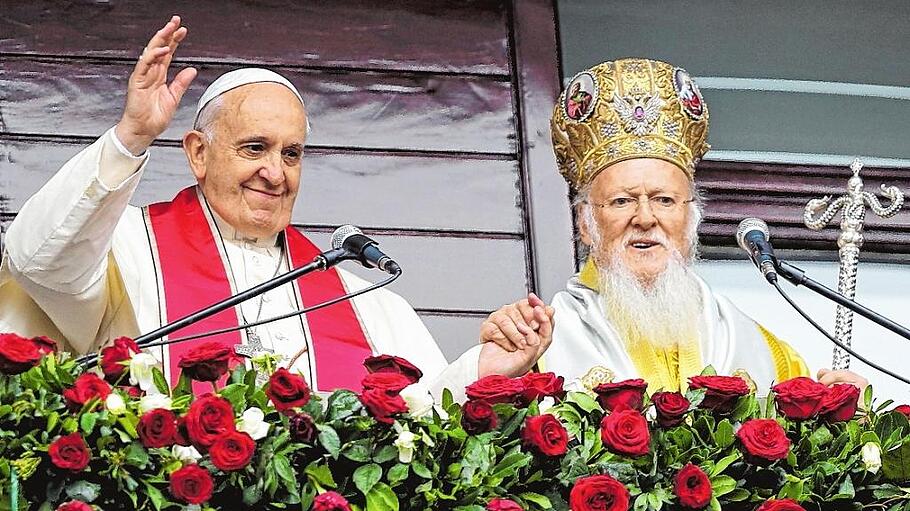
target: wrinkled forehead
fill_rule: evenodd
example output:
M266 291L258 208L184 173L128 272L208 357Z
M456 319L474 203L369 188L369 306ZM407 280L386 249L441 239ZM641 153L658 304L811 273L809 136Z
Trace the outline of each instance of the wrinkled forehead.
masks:
M691 188L692 183L687 173L674 164L661 159L651 158L639 158L627 160L610 165L597 174L591 185L591 192L609 193L626 192L651 193L662 192L685 193Z

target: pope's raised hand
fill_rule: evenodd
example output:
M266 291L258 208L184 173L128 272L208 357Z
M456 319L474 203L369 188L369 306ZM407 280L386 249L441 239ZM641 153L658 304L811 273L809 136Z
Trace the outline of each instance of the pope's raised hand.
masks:
M129 79L126 103L122 117L116 128L116 135L128 150L135 154L140 154L166 129L172 120L181 99L196 75L196 69L190 67L182 69L168 85L167 80L169 67L177 47L187 34L187 28L182 26L180 16L173 16L169 22L154 34L143 51Z

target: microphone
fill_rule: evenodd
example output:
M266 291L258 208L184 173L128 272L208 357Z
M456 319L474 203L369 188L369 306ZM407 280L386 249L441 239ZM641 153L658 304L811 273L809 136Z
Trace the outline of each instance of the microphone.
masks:
M368 268L377 268L388 273L393 274L401 272L400 266L391 258L382 252L376 241L363 234L361 230L352 225L343 225L334 231L331 240L332 249L342 249L347 251L364 266Z
M769 233L767 225L763 220L756 218L746 218L740 222L736 235L737 244L749 254L751 259L770 283L775 283L778 277L776 269L776 259L772 246L769 241Z

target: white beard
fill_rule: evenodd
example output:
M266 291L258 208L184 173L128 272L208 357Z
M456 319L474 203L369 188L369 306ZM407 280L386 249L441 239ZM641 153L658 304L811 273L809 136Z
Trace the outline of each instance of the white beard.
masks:
M633 274L621 257L618 249L603 268L598 266L601 307L606 317L616 328L620 336L631 346L645 342L659 348L668 348L689 343L697 343L699 339L698 329L703 306L700 285L691 269L692 258L687 259L675 250L668 259L666 268L654 278L646 281Z

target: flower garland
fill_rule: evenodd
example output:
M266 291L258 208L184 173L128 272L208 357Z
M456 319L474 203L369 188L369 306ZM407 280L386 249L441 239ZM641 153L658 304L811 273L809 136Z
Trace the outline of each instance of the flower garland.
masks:
M767 400L758 399L741 378L706 373L690 379L688 392L646 394L647 382L637 379L600 385L591 393L565 391L562 378L550 373L531 373L519 379L488 375L467 387L468 402L456 404L447 391L440 404L417 415L412 385L423 377L418 368L401 358L384 355L368 358L361 392L339 390L326 397L313 394L302 376L285 369L271 370L265 386L256 385L257 372L235 363L232 352L202 343L180 362L184 374L172 389L150 355L143 354L131 339L121 338L102 351L98 371L85 372L49 339L0 334L0 510L189 510L246 509L515 511L519 510L638 511L718 509L772 511L878 508L910 511L910 406L875 405L868 388L858 409L859 390L847 384L828 387L805 377L776 384ZM193 397L190 377L213 384L213 393Z

